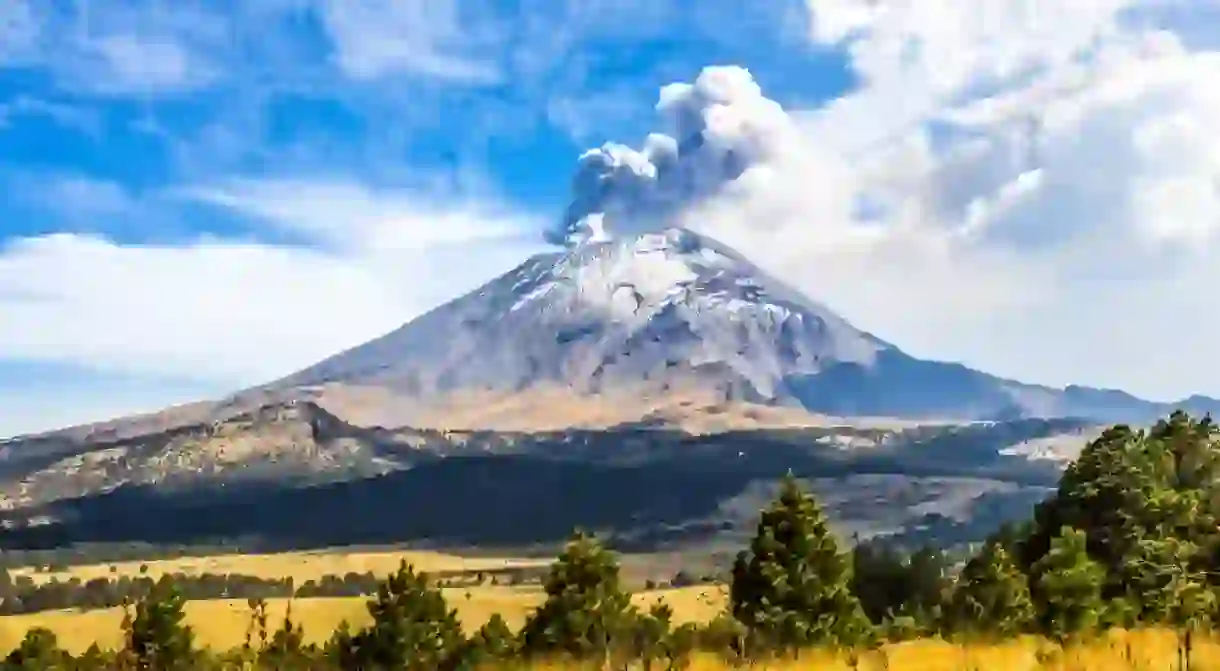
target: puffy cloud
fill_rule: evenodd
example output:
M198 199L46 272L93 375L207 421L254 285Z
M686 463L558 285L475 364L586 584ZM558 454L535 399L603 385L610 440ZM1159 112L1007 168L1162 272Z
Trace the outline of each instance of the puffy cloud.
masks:
M783 137L791 132L791 122L777 103L764 97L748 71L737 66L706 67L693 84L675 83L662 89L656 108L664 124L662 132L650 134L639 151L618 143L609 143L581 155L573 184L573 200L559 226L547 233L547 240L562 244L575 244L609 235L648 230L671 223L673 218L703 199L713 196L755 164L771 162L783 146Z
M1099 0L1077 3L1001 0L977 3L842 0L811 3L812 39L846 48L861 85L842 97L816 109L786 110L765 98L744 68L709 68L692 84L666 88L657 109L662 137L651 136L638 151L612 144L585 154L575 184L573 204L561 229L570 244L586 237L677 224L709 233L836 308L852 321L920 355L960 361L1024 380L1116 386L1163 398L1199 391L1220 394L1213 377L1183 353L1208 351L1220 334L1220 320L1206 307L1220 282L1215 243L1220 221L1220 144L1207 126L1220 112L1220 53L1185 43L1174 30L1183 17L1163 18L1150 3Z
M65 233L13 240L0 249L0 358L82 366L125 375L172 376L236 388L274 378L399 326L403 322L521 262L538 245L504 233L514 226L537 231L536 225L507 214L484 219L484 209L454 205L443 217L433 218L440 208L421 195L411 198L397 192L361 191L345 183L295 181L291 204L285 200L285 182L246 182L219 205L238 213L260 213L285 226L293 220L312 234L325 216L343 224L322 232L325 240L349 239L351 244L318 247L207 239L184 245L122 245L101 237ZM346 193L347 208L331 197Z

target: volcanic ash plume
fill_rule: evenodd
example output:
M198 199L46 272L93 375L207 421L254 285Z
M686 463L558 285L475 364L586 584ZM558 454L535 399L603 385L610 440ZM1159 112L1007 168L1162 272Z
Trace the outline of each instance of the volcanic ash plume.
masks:
M665 132L649 134L639 150L613 142L582 154L572 185L573 197L561 223L545 234L548 243L569 246L664 228L684 209L714 195L726 185L740 178L750 167L767 162L778 151L792 123L779 104L765 97L748 70L735 66L706 67L692 84L674 83L662 88L656 108Z

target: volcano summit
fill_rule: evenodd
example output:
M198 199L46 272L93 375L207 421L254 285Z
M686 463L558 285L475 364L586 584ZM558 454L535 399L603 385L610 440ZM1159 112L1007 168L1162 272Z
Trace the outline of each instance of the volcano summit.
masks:
M671 229L620 240L586 243L568 251L535 256L512 271L378 339L335 356L271 385L278 389L336 383L385 387L415 397L434 398L460 391L515 392L557 385L583 394L630 389L657 393L687 387L713 391L725 400L800 403L800 395L792 383L839 365L874 366L880 353L893 347L856 329L827 309L779 282L726 246L687 230Z

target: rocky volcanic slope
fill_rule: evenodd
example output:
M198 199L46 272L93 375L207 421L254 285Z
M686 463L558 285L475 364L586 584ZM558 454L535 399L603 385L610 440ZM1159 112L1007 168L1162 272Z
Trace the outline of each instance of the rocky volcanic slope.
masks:
M718 389L726 398L792 400L787 379L815 374L841 362L872 366L879 352L891 346L857 330L826 309L771 278L730 249L688 231L672 230L623 242L587 244L571 252L537 256L467 296L435 309L393 333L324 361L272 385L276 388L339 383L387 387L427 399L467 390L517 391L551 383L588 393L628 386L660 387L691 384Z
M1215 413L1218 402L1197 396L1178 404L1156 404L1119 392L1073 387L1061 390L1002 379L955 364L919 360L853 326L712 239L677 229L532 257L518 268L384 336L272 383L211 403L199 403L140 417L0 442L0 545L42 545L84 541L182 541L251 536L286 545L403 540L484 544L554 541L578 525L604 530L624 544L645 548L677 542L709 542L747 530L769 484L790 469L813 483L844 530L954 541L975 539L1004 519L1024 516L1055 481L1064 460L1109 421L1148 422L1176 407ZM516 430L482 430L495 410L514 417ZM699 415L712 430L689 432L687 419Z
M979 538L1002 521L1021 517L1052 488L1062 463L1021 450L1070 435L1080 445L1093 430L1079 421L1030 419L960 426L945 425L863 429L849 426L731 432L697 436L674 430L633 427L523 434L372 429L351 426L311 403L291 402L217 423L185 427L150 438L118 440L39 460L6 454L0 469L0 489L8 509L0 513L0 546L30 548L85 542L185 543L248 540L270 548L407 541L462 545L521 545L558 542L576 525L594 529L631 549L730 546L741 541L775 480L790 470L811 481L843 533L896 535L910 541L963 542Z

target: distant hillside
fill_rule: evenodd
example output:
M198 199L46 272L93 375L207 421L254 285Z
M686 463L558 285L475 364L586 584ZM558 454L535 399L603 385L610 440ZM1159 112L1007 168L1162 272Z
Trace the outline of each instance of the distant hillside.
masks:
M52 461L5 461L7 507L0 544L11 548L106 542L198 543L245 538L276 547L411 541L445 545L515 545L556 542L576 526L593 527L634 549L717 544L734 540L752 525L757 503L774 481L790 469L813 483L846 533L933 537L954 542L980 537L1003 520L1024 515L1057 479L1063 460L1037 459L1020 447L1046 441L1062 446L1067 456L1091 435L1092 427L1074 420L1024 420L963 426L935 425L892 428L824 427L726 432L696 436L683 431L629 426L604 430L519 433L362 429L345 423L310 403L265 408L231 422L176 430L153 440L128 439ZM274 446L266 451L232 449L233 444Z

